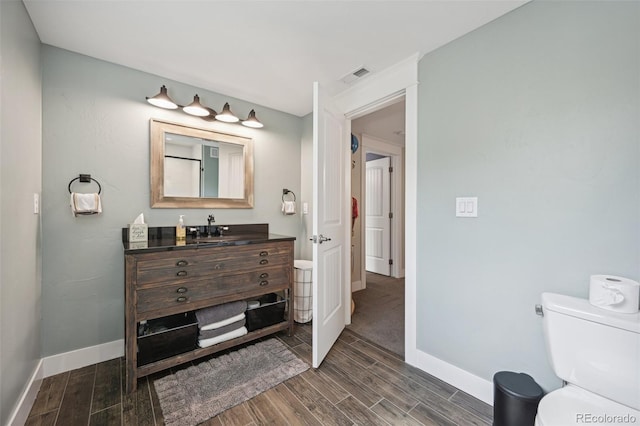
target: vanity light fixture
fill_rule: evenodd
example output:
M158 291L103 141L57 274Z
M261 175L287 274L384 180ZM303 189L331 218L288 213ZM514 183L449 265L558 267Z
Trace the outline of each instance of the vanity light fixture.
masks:
M244 126L252 128L261 128L265 126L258 120L254 109L251 110L246 120L240 120L236 115L232 113L228 102L224 104L223 110L219 113L212 109L201 104L199 96L196 94L192 103L186 106L176 104L168 95L166 85L161 86L160 93L153 97L146 97L147 101L151 104L155 106L167 109L174 109L181 108L186 113L190 115L197 116L207 121L221 121L229 123L236 123L240 122Z
M160 91L160 93L155 96L151 98L148 97L146 98L149 103L155 106L167 109L177 109L178 105L170 98L167 93L167 89L165 85L162 85Z
M205 107L200 104L199 100L199 96L196 94L194 97L194 100L190 105L183 107L183 111L188 114L200 117L205 117L211 114Z
M248 127L255 128L262 128L263 124L257 119L255 114L255 110L252 109L249 114L248 118L245 120L243 120L241 124Z
M234 123L239 121L239 118L236 116L231 112L229 103L225 103L223 109L220 113L215 116L216 120L217 120L230 123Z

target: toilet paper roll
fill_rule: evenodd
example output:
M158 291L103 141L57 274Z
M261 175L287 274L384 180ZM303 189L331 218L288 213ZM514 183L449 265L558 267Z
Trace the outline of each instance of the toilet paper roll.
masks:
M590 279L590 285L589 300L592 305L612 311L623 313L636 313L640 311L640 284L633 280L622 277L606 275L593 275Z

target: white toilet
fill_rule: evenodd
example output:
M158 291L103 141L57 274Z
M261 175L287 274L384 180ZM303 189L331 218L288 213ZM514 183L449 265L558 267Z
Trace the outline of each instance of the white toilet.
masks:
M609 311L593 306L585 299L550 293L542 293L544 332L548 356L555 374L564 381L567 385L544 396L540 402L535 422L535 426L604 425L640 425L640 314L626 314Z

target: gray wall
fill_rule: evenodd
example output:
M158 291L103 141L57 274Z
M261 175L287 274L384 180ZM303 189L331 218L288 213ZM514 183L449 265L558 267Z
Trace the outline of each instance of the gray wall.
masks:
M545 290L587 298L589 275L605 272L640 280L640 2L532 2L423 58L419 65L419 123L417 319L417 348L488 380L499 370L527 371L548 389L559 384L546 361L541 320L533 311ZM478 219L454 218L456 196L479 196Z
M123 279L123 253L120 230L140 213L144 213L148 226L175 226L179 214L184 214L186 225L205 224L207 215L213 212L219 224L267 222L274 233L298 236L299 226L296 216L283 216L281 210L282 187L300 193L300 142L302 123L300 118L141 72L48 46L43 46L43 194L43 355L47 356L112 341L123 338L124 296ZM215 210L151 209L149 201L149 120L153 117L253 137L255 157L255 204L253 209ZM265 127L259 130L221 123L209 123L182 113L160 109L145 103L145 96L154 96L165 83L175 101L187 104L197 92L203 104L218 110L227 100L236 114L245 117L253 107ZM80 173L89 173L102 184L103 215L74 218L70 211L67 184ZM73 189L82 192L95 191L95 185L75 184Z
M0 424L6 424L40 359L41 307L41 255L40 216L33 213L33 194L41 192L41 168L42 154L41 131L41 78L40 41L21 1L0 1L0 8L0 90L1 94L0 131L0 369Z

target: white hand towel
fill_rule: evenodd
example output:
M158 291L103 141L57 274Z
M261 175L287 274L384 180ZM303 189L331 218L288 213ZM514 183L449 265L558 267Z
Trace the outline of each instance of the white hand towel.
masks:
M235 330L216 337L211 338L207 339L200 339L197 344L202 348L208 347L235 338L240 337L247 334L248 332L247 328L243 326Z
M213 323L202 326L199 329L203 331L216 329L233 323L245 319L245 313L242 313L237 315L218 322Z
M72 193L71 192L70 203L73 215L75 216L82 215L87 215L100 214L102 211L100 195L97 193L89 193L85 194L81 193L74 193L76 192Z
M287 215L291 215L295 214L296 210L296 205L295 201L284 201L282 204L282 210L283 214Z

